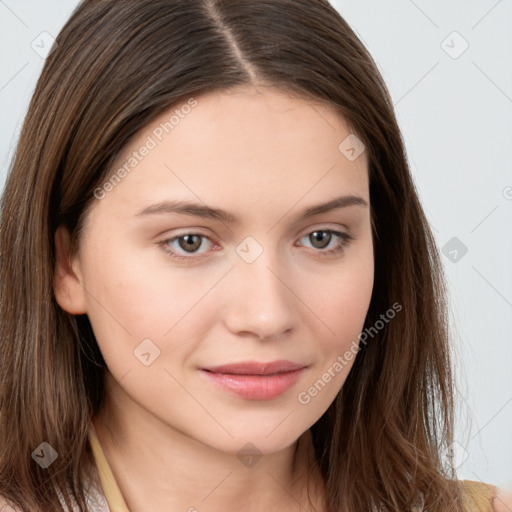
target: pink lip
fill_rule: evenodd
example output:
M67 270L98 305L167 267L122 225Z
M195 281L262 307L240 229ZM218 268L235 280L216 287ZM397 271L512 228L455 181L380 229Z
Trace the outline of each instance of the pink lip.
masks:
M202 373L217 384L230 392L247 399L258 400L269 400L282 394L295 384L307 365L282 360L268 363L262 362L246 362L205 368L201 369Z
M206 367L202 369L217 373L224 373L250 375L265 375L290 371L306 367L306 364L301 364L286 360L277 360L270 362L264 362L250 361L216 366Z

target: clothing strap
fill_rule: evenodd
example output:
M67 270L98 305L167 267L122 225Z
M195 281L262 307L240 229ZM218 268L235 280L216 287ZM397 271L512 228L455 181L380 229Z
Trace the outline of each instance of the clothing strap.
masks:
M129 512L129 510L106 458L98 438L93 422L91 420L88 436L91 447L96 463L99 477L103 492L109 506L110 512Z

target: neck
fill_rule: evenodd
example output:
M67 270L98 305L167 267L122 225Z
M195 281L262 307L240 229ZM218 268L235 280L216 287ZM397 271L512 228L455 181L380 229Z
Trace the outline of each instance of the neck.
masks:
M311 434L308 429L291 445L278 452L266 454L257 460L243 457L217 449L189 436L178 428L173 428L141 408L134 409L133 403L126 394L118 392L105 397L102 409L93 419L98 438L130 512L140 512L148 510L179 510L194 512L206 509L213 512L238 509L250 512L265 510L270 511L289 511L324 510L320 498L324 486L315 460ZM309 508L310 499L314 507Z

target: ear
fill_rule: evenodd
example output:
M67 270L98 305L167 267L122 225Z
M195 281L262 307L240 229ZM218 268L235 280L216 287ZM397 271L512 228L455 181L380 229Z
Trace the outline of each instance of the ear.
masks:
M85 291L82 280L78 258L71 260L70 251L70 235L68 230L63 226L59 226L56 231L55 237L56 259L54 274L54 291L56 299L61 308L72 314L84 314L87 312L85 296Z

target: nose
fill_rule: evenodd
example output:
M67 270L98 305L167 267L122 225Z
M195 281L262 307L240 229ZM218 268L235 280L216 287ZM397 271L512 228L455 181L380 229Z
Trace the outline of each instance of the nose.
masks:
M254 262L248 263L242 259L237 257L233 269L228 277L227 289L224 288L225 323L228 329L236 335L253 335L265 340L281 337L297 325L298 317L297 304L299 300L294 293L294 287L291 281L290 272L286 272L283 265L277 264L277 258L270 254L271 250L265 250Z

